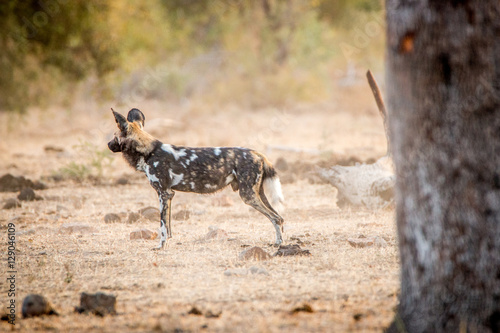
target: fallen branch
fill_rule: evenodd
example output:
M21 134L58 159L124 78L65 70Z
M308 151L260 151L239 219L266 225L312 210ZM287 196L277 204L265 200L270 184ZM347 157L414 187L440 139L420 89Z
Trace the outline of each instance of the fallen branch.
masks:
M346 204L357 206L363 206L372 209L385 207L392 204L394 196L395 177L390 152L390 148L387 119L388 121L387 113L381 92L371 71L367 71L367 77L368 81L384 123L388 149L386 156L382 157L372 164L358 164L354 166L343 166L337 165L327 169L317 168L317 172L318 176L338 189L337 204L340 207Z
M383 122L386 136L387 144L387 155L390 155L390 150L391 152L390 145L389 135L388 122L387 124L388 118L387 111L385 105L381 92L375 79L371 71L369 69L366 74L368 82L372 91L374 97L381 116L383 118Z

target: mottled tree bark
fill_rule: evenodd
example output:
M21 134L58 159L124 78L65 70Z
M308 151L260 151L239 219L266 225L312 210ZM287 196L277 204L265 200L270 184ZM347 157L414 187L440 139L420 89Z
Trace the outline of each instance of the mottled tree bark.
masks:
M401 260L401 285L400 306L389 332L456 332L461 331L496 332L500 330L500 45L500 0L409 0L403 1L387 0L387 100L392 146L397 178L396 193L398 234Z

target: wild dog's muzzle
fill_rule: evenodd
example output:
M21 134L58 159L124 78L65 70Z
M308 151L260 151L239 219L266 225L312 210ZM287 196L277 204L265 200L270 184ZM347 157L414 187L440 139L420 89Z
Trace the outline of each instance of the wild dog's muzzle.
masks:
M108 143L108 147L111 151L115 153L117 152L121 152L121 149L120 144L117 137L115 137L109 142Z

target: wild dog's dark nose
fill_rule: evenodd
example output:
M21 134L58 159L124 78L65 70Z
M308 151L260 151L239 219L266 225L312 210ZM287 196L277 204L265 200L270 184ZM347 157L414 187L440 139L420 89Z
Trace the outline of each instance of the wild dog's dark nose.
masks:
M111 151L116 153L121 151L120 145L116 137L115 137L109 142L108 143L108 147Z

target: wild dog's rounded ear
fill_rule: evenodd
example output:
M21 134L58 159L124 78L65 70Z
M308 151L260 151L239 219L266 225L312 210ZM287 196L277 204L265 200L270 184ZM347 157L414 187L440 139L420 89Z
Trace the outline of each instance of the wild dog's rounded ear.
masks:
M124 116L116 112L111 108L113 114L118 127L122 132L126 132L128 128L128 123Z
M128 113L127 118L128 122L135 122L139 123L141 128L145 127L144 126L145 121L145 117L143 113L138 109L136 108L132 108Z

